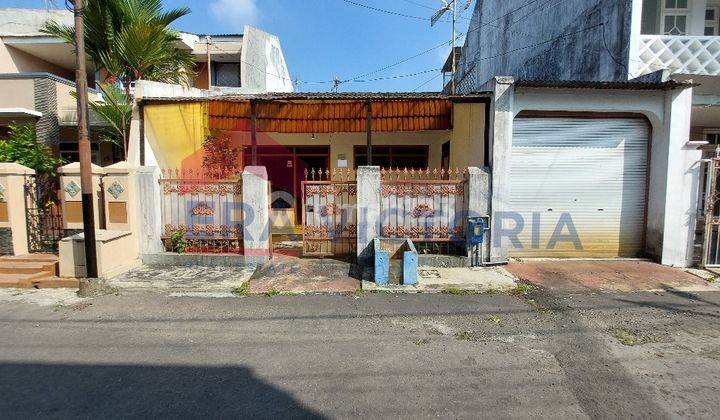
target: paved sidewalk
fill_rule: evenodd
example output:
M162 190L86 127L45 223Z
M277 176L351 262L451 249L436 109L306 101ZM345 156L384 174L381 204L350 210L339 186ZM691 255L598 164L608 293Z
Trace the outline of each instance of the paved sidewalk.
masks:
M221 266L215 267L193 266L143 266L108 280L109 285L117 288L121 291L126 290L149 290L173 293L178 296L185 295L203 297L201 296L213 297L230 296L233 289L242 285L254 273L254 267L227 267Z
M432 267L419 267L418 280L418 286L391 285L385 286L377 286L374 282L363 281L363 290L377 290L403 292L460 292L469 291L484 292L503 291L511 289L516 286L516 278L502 267L491 267L465 268L454 267L450 268Z

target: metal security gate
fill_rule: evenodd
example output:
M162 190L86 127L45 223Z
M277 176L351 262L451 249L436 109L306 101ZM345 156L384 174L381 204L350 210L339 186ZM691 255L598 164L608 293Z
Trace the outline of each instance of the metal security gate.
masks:
M511 156L509 211L506 217L515 220L508 227L517 233L509 248L509 255L517 257L629 257L638 255L643 251L647 184L649 130L647 122L641 118L517 117L514 122Z
M720 170L720 159L715 158L708 162L707 186L701 202L701 207L705 212L705 221L703 265L707 267L716 267L720 266Z
M305 172L305 181L302 181L302 206L301 210L303 227L303 256L321 257L340 256L354 254L357 247L357 188L354 172L348 169L320 170L311 169Z
M39 175L34 176L30 175L25 177L25 192L26 220L29 252L34 253L46 252L51 253L57 253L59 241L63 238L64 234L62 210L58 193L57 178Z

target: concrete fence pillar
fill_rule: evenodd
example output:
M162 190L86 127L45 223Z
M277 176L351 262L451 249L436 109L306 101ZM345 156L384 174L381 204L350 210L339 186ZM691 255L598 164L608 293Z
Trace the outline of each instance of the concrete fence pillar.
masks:
M510 221L505 219L505 214L508 209L510 161L513 132L514 108L514 79L510 77L496 77L493 81L493 97L490 112L490 151L492 172L491 181L491 189L492 193L491 204L490 257L491 262L507 262L509 246L508 238L503 238L501 230L510 228Z
M269 185L266 168L262 166L246 166L242 174L242 200L244 256L250 261L261 263L267 261L270 256L270 228L269 218L270 208Z
M139 254L150 254L163 252L165 250L161 239L162 231L161 208L161 192L159 183L160 175L160 169L157 167L146 167L137 167L136 172L137 206L136 204L137 219L136 228L138 238Z
M105 172L102 184L103 192L102 196L105 225L106 230L131 231L136 232L136 211L133 211L137 205L137 191L134 187L135 177L135 168L123 161L104 168Z
M490 215L491 186L490 183L490 169L486 167L481 168L475 167L468 167L467 182L467 217L485 217ZM487 256L490 248L490 237L486 236L483 246L483 255ZM468 246L468 256L471 257L470 253L472 250Z
M60 177L60 191L63 213L63 227L66 231L66 235L73 234L83 230L82 207L82 197L80 177L80 166L79 161L62 166L58 170ZM104 229L104 224L102 195L101 181L106 172L103 168L93 164L91 167L92 174L93 196L95 223L95 229Z
M17 163L0 163L0 255L23 255L28 253L28 238L26 214L25 180L26 176L33 176L35 171Z
M359 263L365 263L372 255L373 240L377 237L381 237L381 218L381 175L379 166L362 166L357 169L356 179L357 181L357 254Z

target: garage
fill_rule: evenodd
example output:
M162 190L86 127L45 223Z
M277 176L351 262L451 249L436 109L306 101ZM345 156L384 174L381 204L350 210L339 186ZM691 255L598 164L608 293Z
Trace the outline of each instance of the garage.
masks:
M510 240L509 257L633 257L641 255L644 247L647 189L649 126L645 118L592 116L582 117L541 117L520 115L514 119L510 165L508 218L514 219L508 223Z

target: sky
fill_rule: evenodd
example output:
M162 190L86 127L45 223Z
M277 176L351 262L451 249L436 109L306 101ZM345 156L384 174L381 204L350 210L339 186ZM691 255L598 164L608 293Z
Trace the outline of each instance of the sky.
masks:
M192 10L191 14L175 22L174 29L196 33L242 33L245 24L252 25L279 37L291 77L300 80L298 91L329 91L335 78L342 80L357 79L363 82L345 82L340 85L339 91L436 91L442 89L442 78L438 69L443 65L450 51L451 27L449 22L440 22L431 28L429 21L416 18L429 18L435 8L442 6L442 0L163 0L166 8L186 6ZM20 7L39 8L46 7L47 0L0 0L0 7ZM472 12L471 8L458 16L457 33L465 32ZM445 42L446 44L399 65L380 71L378 70ZM357 4L382 9L411 17L381 12ZM63 5L63 0L55 0L56 4ZM465 0L459 2L464 7Z

